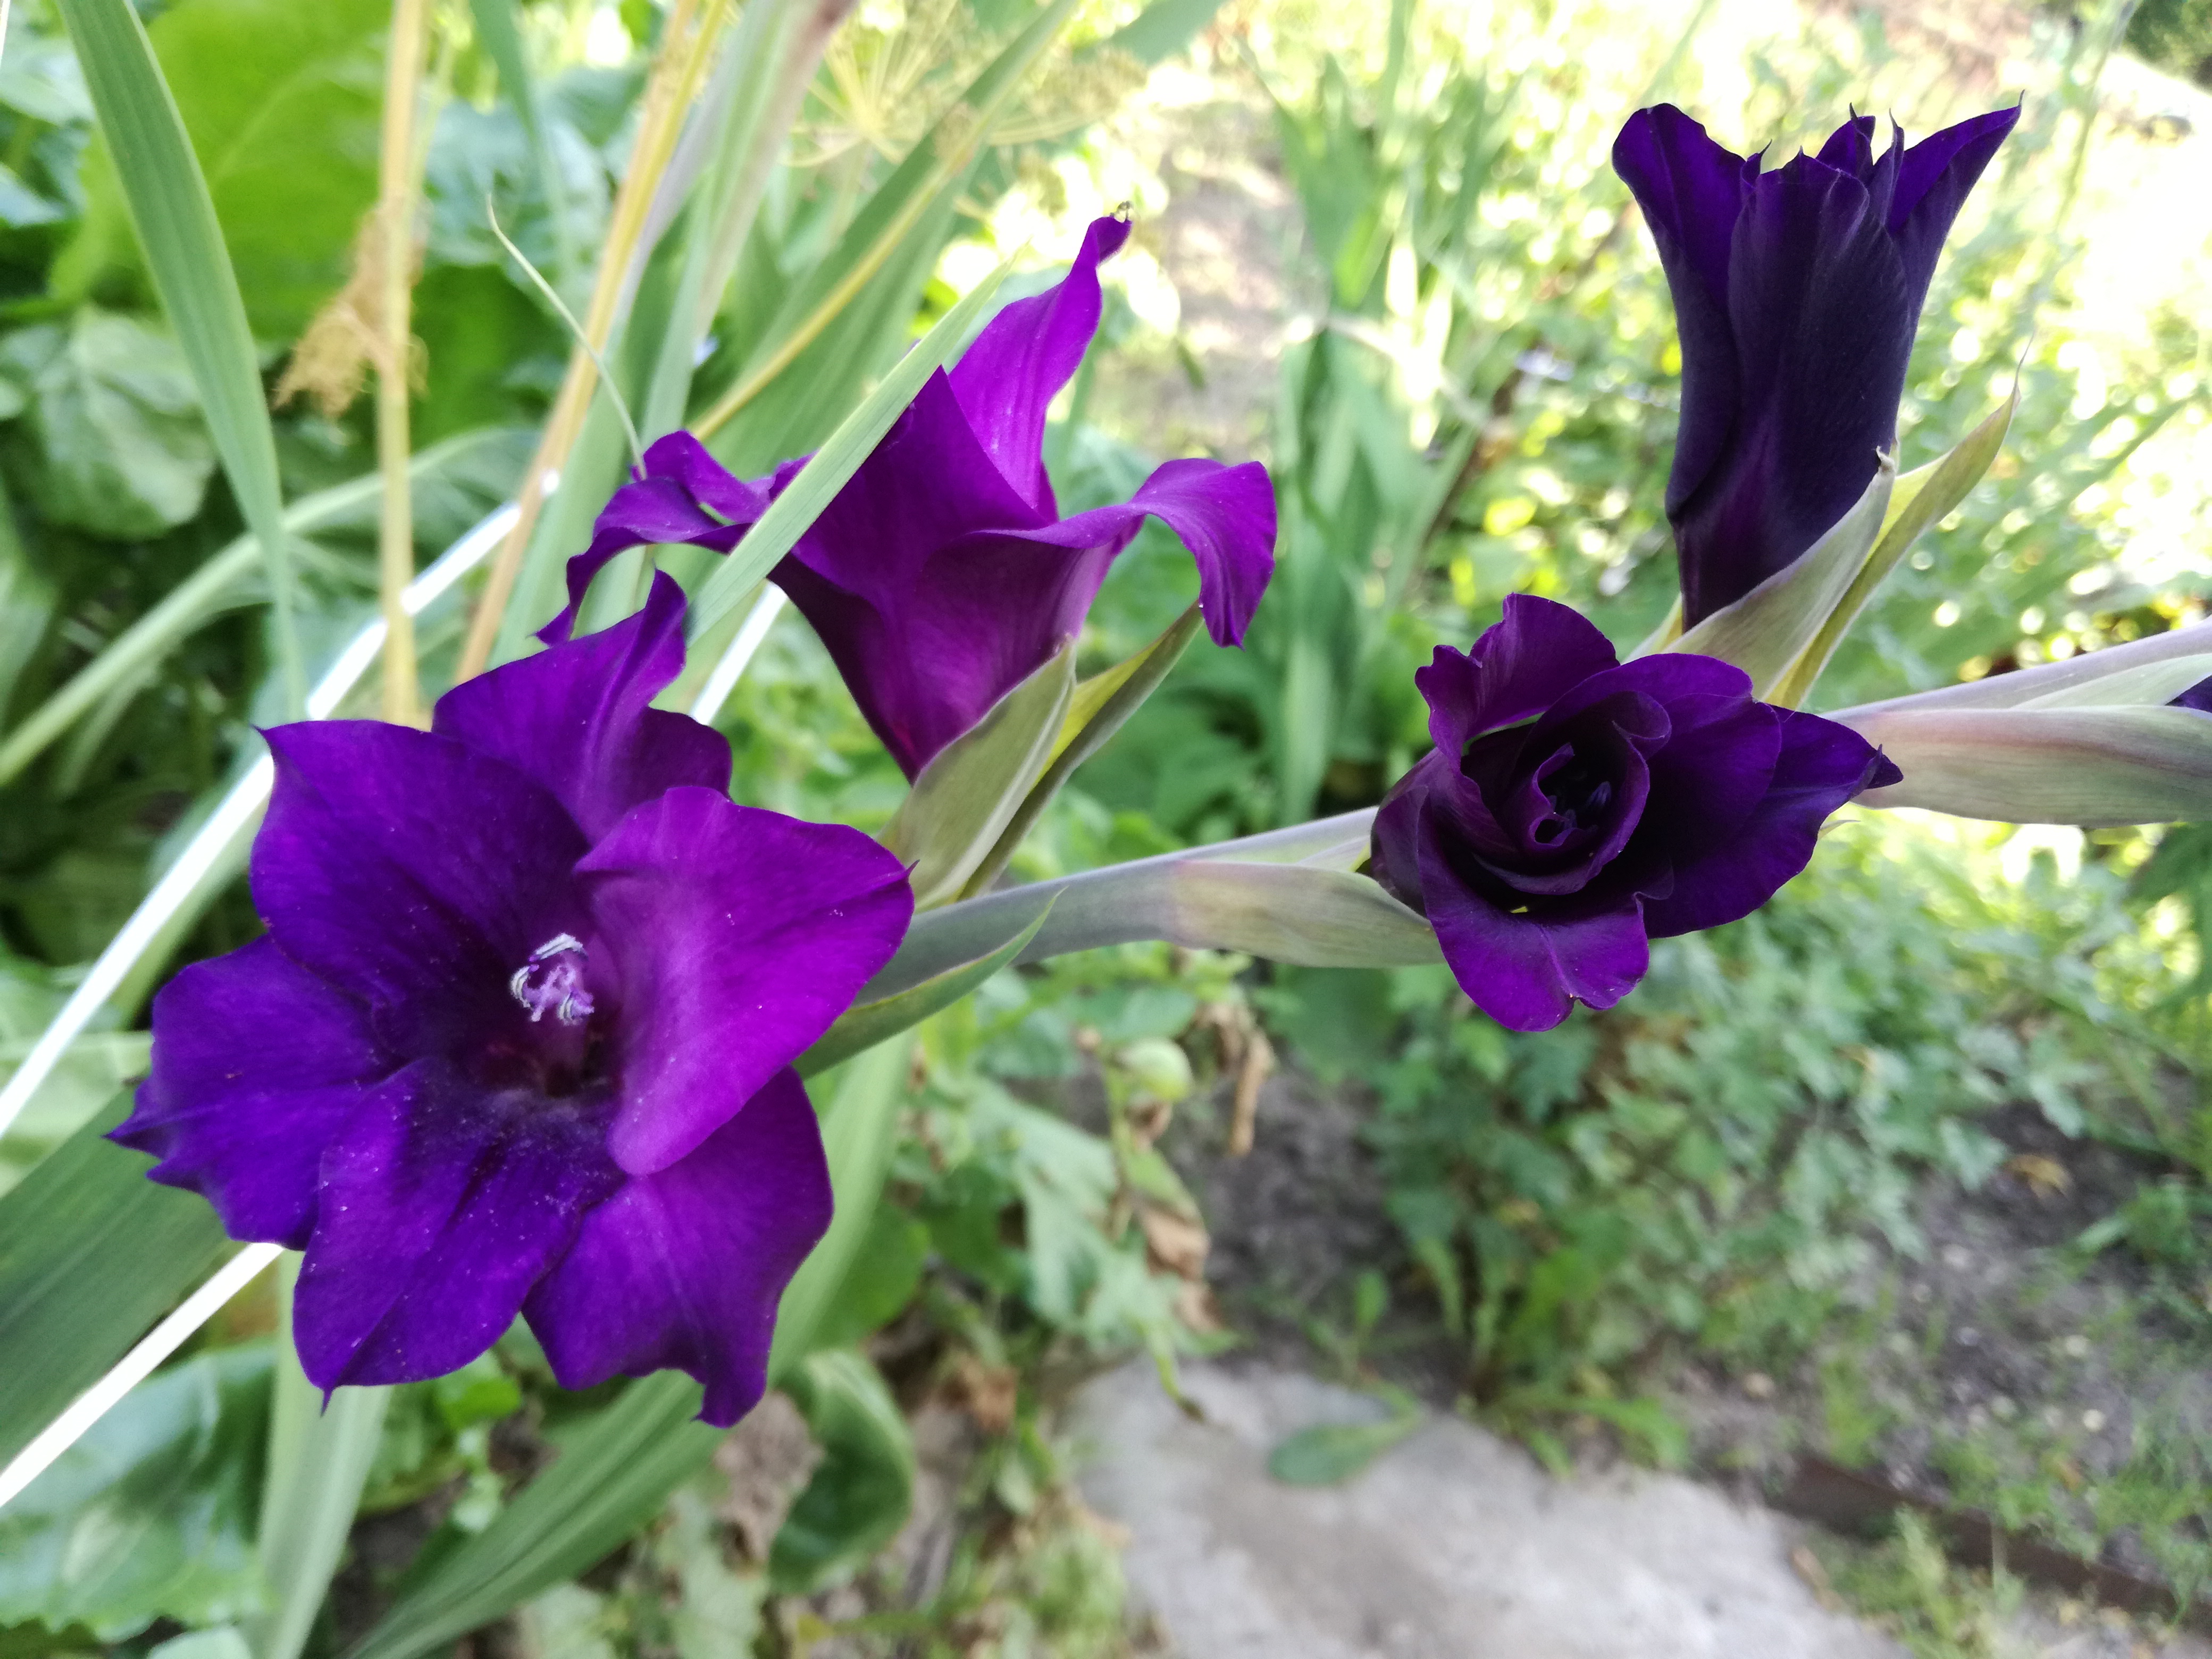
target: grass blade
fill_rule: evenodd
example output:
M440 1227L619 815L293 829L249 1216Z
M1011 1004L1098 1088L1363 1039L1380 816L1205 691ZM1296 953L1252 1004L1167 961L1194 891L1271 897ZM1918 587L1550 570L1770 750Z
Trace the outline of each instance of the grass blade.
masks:
M213 1211L197 1195L145 1180L145 1160L104 1140L128 1111L128 1096L120 1096L0 1199L0 1351L18 1358L0 1368L0 1464L11 1460L231 1249Z
M287 706L295 719L304 710L307 682L295 621L289 544L283 532L281 490L274 442L247 317L204 176L143 25L127 0L56 0L73 42L153 280L193 374L214 444L247 524L259 541L267 570Z

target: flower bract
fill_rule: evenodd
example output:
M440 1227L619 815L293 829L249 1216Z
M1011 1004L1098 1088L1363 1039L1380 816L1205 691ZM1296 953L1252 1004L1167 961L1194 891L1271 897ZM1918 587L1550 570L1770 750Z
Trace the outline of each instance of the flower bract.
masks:
M1944 239L1967 195L2021 115L2017 107L1978 116L1906 148L1899 131L1877 160L1874 118L1853 116L1812 157L1802 154L1771 172L1723 147L1682 111L1663 104L1633 114L1615 142L1612 160L1651 227L1677 312L1682 364L1680 424L1664 504L1677 541L1685 626L1692 626L1797 559L1855 503L1896 439L1896 416L1922 307Z
M731 1423L760 1396L779 1295L829 1224L831 1194L815 1117L792 1066L898 946L913 908L902 866L866 836L732 804L727 744L707 726L648 705L683 665L681 590L660 575L643 611L616 627L495 671L447 694L428 732L371 721L314 721L269 731L277 779L249 872L265 937L179 973L154 1000L152 1073L115 1139L156 1157L153 1179L204 1194L234 1237L303 1249L294 1324L305 1373L321 1388L425 1379L464 1365L526 1316L564 1387L675 1366L702 1380L708 1421Z
M1160 465L1127 501L1061 518L1042 458L1047 406L1078 369L1100 320L1099 264L1127 240L1127 222L1107 217L1092 222L1067 276L1048 291L1003 307L949 374L940 369L769 578L789 595L823 640L871 726L909 778L1076 635L1111 564L1151 516L1178 533L1199 565L1203 617L1216 643L1238 645L1272 574L1277 515L1265 468L1187 458ZM569 563L569 607L546 633L563 639L593 574L620 551L640 544L682 542L726 551L805 464L793 459L757 484L732 478L690 434L673 434L648 448L640 476L616 494L597 522L592 547Z
M1395 786L1374 820L1370 871L1389 892L1427 916L1459 984L1486 1014L1516 1030L1545 1030L1564 1019L1573 999L1602 1009L1623 997L1646 973L1650 939L1714 927L1753 911L1808 863L1821 822L1863 788L1896 781L1899 775L1864 738L1829 720L1754 701L1748 676L1718 659L1671 652L1620 664L1607 638L1570 606L1517 594L1468 653L1442 646L1415 679L1429 705L1433 750Z

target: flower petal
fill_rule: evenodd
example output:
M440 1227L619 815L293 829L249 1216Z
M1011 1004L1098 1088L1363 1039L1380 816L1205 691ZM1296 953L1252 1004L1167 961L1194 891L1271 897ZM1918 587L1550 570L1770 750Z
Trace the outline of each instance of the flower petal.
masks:
M1146 515L1157 516L1176 533L1191 552L1200 573L1200 604L1210 636L1220 646L1239 646L1273 573L1277 516L1272 485L1264 466L1254 461L1230 466L1207 459L1188 459L1167 462L1155 471L1127 504L1099 507L1025 534L1026 540L1074 549L1110 546L1115 555L1127 545Z
M1820 825L1835 811L1864 789L1896 781L1902 775L1858 733L1833 721L1799 711L1778 710L1778 748L1769 788L1735 834L1710 841L1698 856L1677 860L1672 891L1646 902L1644 914L1651 937L1667 937L1731 922L1759 908L1810 861Z
M1049 403L1078 370L1098 325L1102 302L1097 267L1122 246L1131 229L1127 219L1103 216L1091 222L1066 278L1044 293L1005 306L968 348L950 377L950 386L975 437L1006 482L1039 516L1048 519L1059 516L1042 459L1042 438Z
M1895 238L1913 291L1916 317L1949 229L1970 191L2021 116L2021 106L1977 116L1933 135L1905 150L1895 193L1887 213L1887 227Z
M1509 1029L1528 1031L1550 1029L1565 1018L1575 998L1595 1008L1610 1007L1639 981L1649 967L1648 941L1636 901L1632 897L1606 908L1582 908L1553 904L1518 915L1492 901L1453 864L1431 805L1418 830L1418 854L1426 915L1437 931L1439 945L1461 988L1487 1015Z
M587 844L554 797L517 769L446 737L378 722L328 720L276 727L265 734L276 763L274 794L250 860L252 896L278 946L301 967L372 1005L380 1036L401 1054L419 1054L515 1013L507 980L539 944L581 923L569 871Z
M1505 599L1502 620L1484 632L1467 654L1448 647L1437 647L1431 664L1415 673L1416 684L1431 706L1430 732L1438 750L1456 758L1474 738L1542 714L1576 686L1618 664L1616 653L1604 635L1571 607L1530 595L1513 594Z
M295 1338L305 1373L319 1387L407 1382L441 1376L480 1355L511 1324L531 1286L568 1249L584 1212L617 1190L622 1179L602 1147L609 1101L602 1092L556 1103L535 1095L488 1096L442 1061L429 1059L397 1073L374 1093L323 1157L319 1210L306 1251L294 1305Z
M661 1170L693 1151L823 1033L896 949L912 914L912 894L900 860L860 832L737 805L709 790L679 787L635 810L577 866L619 981L622 1012L613 1038L623 1102L608 1140L613 1158L633 1176Z
M1740 402L1740 368L1729 315L1732 244L1747 193L1745 179L1756 166L1711 139L1703 126L1671 105L1637 112L1625 125L1613 151L1613 166L1636 198L1653 234L1675 305L1683 362L1680 426L1664 503L1671 519L1696 492L1727 450Z
M154 1181L198 1192L212 1205L231 1237L301 1248L315 1219L319 1164L324 1150L395 1064L370 1030L368 1007L301 969L264 937L223 957L188 965L154 997L152 1073L137 1089L133 1113L109 1138L160 1160L149 1173Z
M683 1369L705 1384L704 1421L726 1427L750 1409L763 1392L779 1300L791 1277L828 1228L833 1206L828 1172L814 1112L795 1073L778 1071L741 1110L683 1158L654 1174L635 1177L586 1215L568 1255L532 1291L524 1310L564 1389L587 1388L618 1374L641 1375L663 1368Z
M1802 555L1857 501L1875 469L1878 453L1894 445L1896 418L1920 300L1865 185L1854 177L1802 155L1753 185L1735 238L1729 305L1737 382L1726 450L1686 496L1668 495L1681 568L1686 627L1735 599Z
M672 577L657 573L645 608L614 626L482 674L449 691L437 704L433 730L507 763L547 788L567 809L589 842L600 838L631 808L676 786L696 786L726 792L732 770L729 744L714 730L683 714L652 709L651 700L683 672L684 595Z
M565 572L568 604L538 636L550 646L569 640L581 605L593 579L607 562L634 546L653 544L690 544L726 554L767 507L768 495L722 469L692 434L680 430L664 436L646 449L639 475L617 490L595 521L593 538L585 552L569 559Z

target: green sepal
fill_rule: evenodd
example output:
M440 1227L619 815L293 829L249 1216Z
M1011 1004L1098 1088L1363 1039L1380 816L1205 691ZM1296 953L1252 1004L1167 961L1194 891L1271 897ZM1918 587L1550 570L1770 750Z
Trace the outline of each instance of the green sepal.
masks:
M929 760L881 838L887 848L913 866L911 878L917 909L926 909L954 898L994 848L1051 760L1075 692L1074 643L1071 640L1044 665L998 701L979 723Z

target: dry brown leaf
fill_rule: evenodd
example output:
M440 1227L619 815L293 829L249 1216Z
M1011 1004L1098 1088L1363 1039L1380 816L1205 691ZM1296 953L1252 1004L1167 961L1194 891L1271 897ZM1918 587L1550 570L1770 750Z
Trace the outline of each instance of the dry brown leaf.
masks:
M1145 1237L1148 1257L1152 1266L1192 1281L1201 1280L1211 1238L1202 1224L1147 1203L1140 1205L1137 1218Z
M717 1509L718 1516L731 1525L742 1553L750 1560L763 1562L794 1499L805 1486L823 1454L811 1437L805 1419L786 1394L770 1391L717 1447L713 1462L729 1481L729 1493Z

